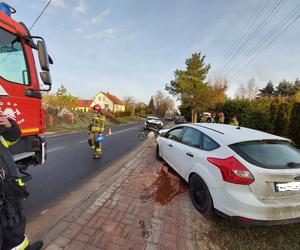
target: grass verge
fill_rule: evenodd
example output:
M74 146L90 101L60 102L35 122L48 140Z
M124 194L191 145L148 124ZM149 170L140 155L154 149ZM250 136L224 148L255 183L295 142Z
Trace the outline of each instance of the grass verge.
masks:
M215 215L213 216L205 217L199 214L198 217L195 221L193 230L195 243L198 249L265 249L300 249L300 224L274 226L259 226L243 227L228 221Z
M50 127L48 127L46 128L46 132L63 133L67 132L71 132L82 131L87 130L89 123L89 121L87 120L80 120L74 124L66 124L64 123ZM135 116L132 116L128 117L121 117L114 119L116 120L106 119L106 128L109 127L119 124L124 124L132 122L139 122L144 120L143 118Z

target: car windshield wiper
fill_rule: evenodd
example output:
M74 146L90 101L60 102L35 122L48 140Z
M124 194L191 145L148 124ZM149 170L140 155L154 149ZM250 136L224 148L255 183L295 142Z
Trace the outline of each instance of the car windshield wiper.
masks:
M293 168L300 167L300 163L290 162L286 164L288 165L286 166Z

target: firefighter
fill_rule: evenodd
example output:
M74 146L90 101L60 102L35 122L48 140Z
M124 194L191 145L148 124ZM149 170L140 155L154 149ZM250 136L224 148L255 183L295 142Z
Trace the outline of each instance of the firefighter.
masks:
M239 125L239 123L236 116L233 116L232 121L231 119L230 125L237 126Z
M225 117L223 112L221 112L218 114L219 120L218 118L218 123L223 124L224 124L225 120Z
M92 149L95 149L94 159L99 159L102 153L101 143L96 139L103 135L103 133L105 128L105 117L102 113L101 111L101 107L99 104L95 104L93 108L93 112L90 120L89 131L89 139L88 141Z
M30 250L39 250L43 245L42 241L40 241L30 244L28 239L25 234L26 220L23 210L23 203L26 198L28 198L29 194L26 189L23 180L19 176L18 169L8 148L11 145L18 140L21 135L20 129L19 128L15 121L8 119L2 115L0 115L0 179L1 183L0 188L0 250L7 250L14 249L19 250L23 249Z

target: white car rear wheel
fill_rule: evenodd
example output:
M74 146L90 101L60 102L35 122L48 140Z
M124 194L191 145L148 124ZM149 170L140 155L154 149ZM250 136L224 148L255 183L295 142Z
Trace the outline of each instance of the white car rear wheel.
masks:
M212 214L214 210L213 206L213 202L211 196L211 195L207 186L203 180L199 175L195 174L193 174L190 179L189 182L189 190L192 202L196 209L201 213L207 215Z

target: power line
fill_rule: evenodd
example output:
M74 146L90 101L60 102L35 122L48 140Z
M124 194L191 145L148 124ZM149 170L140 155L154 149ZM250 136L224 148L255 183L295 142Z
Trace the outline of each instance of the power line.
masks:
M259 32L263 30L266 25L270 23L270 21L277 12L283 3L284 3L288 0L277 0L272 6L265 17L256 27L250 34L242 44L235 52L227 61L227 62L222 70L223 71L229 65L234 63L239 56L243 53L243 49L246 48L251 41L252 40L256 37ZM229 71L226 72L229 73Z
M52 0L49 0L47 4L46 4L44 8L41 12L40 14L35 20L31 26L29 30L31 31L31 30L37 22L39 19L43 14L46 10L50 4Z
M286 22L287 23L295 17L299 12L300 3L292 11L290 11L288 15L287 15L279 21L277 25L264 37L263 38L247 55L247 57L249 57L253 56L258 49L265 43L272 39L281 28L285 26Z
M230 79L232 79L254 60L254 59L265 51L281 34L285 31L295 22L300 18L300 15L298 15L292 20L291 21L288 25L275 36L263 49L252 58L244 65L239 69L231 76L230 75ZM294 14L293 16L295 16Z
M224 58L228 57L229 56L234 52L234 50L244 38L248 31L252 26L256 20L260 15L267 5L268 3L267 1L264 6L263 6L263 4L265 0L262 0L255 10L251 16L250 16L244 29L242 29L240 33L236 38L229 48L226 51L223 57ZM216 71L219 71L220 66L219 66ZM224 66L223 64L221 72L222 71ZM261 8L262 6L264 7L262 8Z
M241 57L241 56L242 55L238 56L233 60L233 62L240 58L238 62L234 64L232 64L231 68L226 72L228 76L229 75L233 73L231 72L234 72L236 68L240 66L243 60ZM267 20L267 22L264 22L262 26L260 26L258 31L262 31L262 30L268 23L269 25L273 16L274 16L279 9L277 9L277 11L271 11L267 17L267 18L264 19L264 21ZM254 46L247 55L248 56L254 51L264 39L265 38L269 35L271 34L269 32L262 40L255 45L254 43ZM278 26L280 26L280 23L284 21L285 18L283 18L280 22L279 20ZM279 4L283 2L276 2L276 6L279 7L279 5L277 5L279 3ZM276 31L277 27L276 29L276 24L274 30ZM286 2L286 0L283 1ZM241 55L243 53L242 51ZM253 49L254 47L254 50Z

